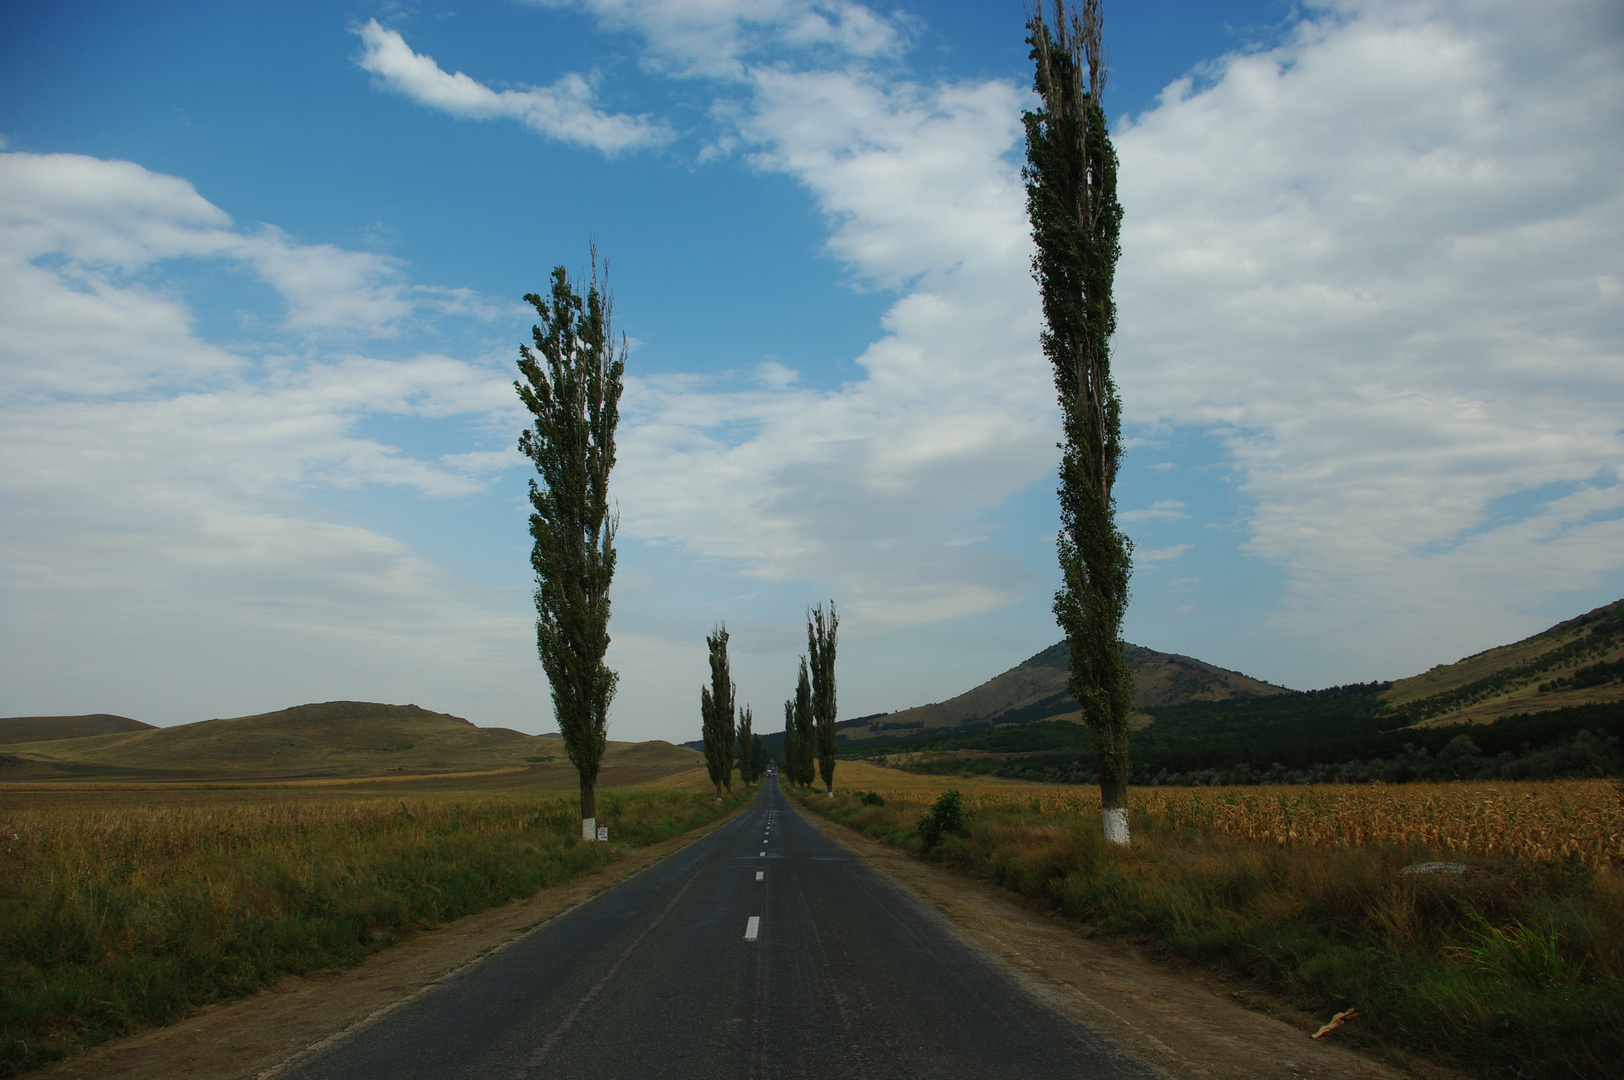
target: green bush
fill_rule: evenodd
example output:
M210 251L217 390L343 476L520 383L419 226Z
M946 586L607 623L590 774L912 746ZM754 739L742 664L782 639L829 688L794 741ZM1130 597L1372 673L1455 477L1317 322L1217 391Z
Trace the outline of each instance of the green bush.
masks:
M922 818L917 826L919 836L926 850L936 847L945 835L964 835L966 831L965 824L965 815L960 794L956 789L950 789L941 795L929 813Z

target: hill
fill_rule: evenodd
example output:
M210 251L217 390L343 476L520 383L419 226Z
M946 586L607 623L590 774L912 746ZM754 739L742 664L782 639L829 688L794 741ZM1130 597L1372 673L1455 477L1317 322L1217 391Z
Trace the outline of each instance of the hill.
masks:
M74 716L46 716L0 717L0 746L21 743L88 737L112 733L153 729L154 725L112 714L90 714Z
M1046 720L1079 721L1078 704L1067 689L1067 650L1063 641L1044 650L999 675L947 701L842 721L836 725L842 752L866 751L879 746ZM1192 658L1127 644L1126 658L1135 675L1134 707L1139 710L1138 727L1149 722L1148 708L1199 701L1219 701L1293 694L1291 690ZM782 754L783 732L763 735L770 754ZM702 750L701 740L682 745Z
M1592 775L1617 769L1624 760L1624 600L1587 613L1518 642L1501 646L1398 682L1354 684L1303 693L1237 694L1138 704L1152 722L1139 726L1133 740L1134 782L1243 783L1267 776L1286 781L1445 779L1463 777L1516 779ZM1092 774L1092 739L1072 716L1051 716L1040 721L992 727L974 724L914 732L910 740L875 740L847 750L931 771L974 771L1014 777L1085 779Z
M522 768L565 762L563 747L557 737L535 736L504 728L481 728L462 718L407 705L341 701L306 705L271 713L160 728L147 727L86 737L6 745L13 769L29 767L30 774L115 776L157 779L326 777L457 772ZM610 743L604 767L629 767L652 775L698 767L703 760L691 751L661 743Z
M1433 726L1463 723L1487 723L1514 714L1539 713L1624 700L1624 600L1619 600L1512 644L1499 646L1396 682L1383 695L1383 700L1412 722Z
M840 727L845 742L856 743L877 738L920 735L942 729L1011 725L1045 719L1078 720L1078 705L1066 687L1068 655L1065 643L1061 641L981 685L947 701L843 723ZM1265 697L1288 694L1292 691L1187 656L1164 653L1128 643L1125 655L1135 677L1134 707L1139 710L1195 701L1223 701L1241 697Z

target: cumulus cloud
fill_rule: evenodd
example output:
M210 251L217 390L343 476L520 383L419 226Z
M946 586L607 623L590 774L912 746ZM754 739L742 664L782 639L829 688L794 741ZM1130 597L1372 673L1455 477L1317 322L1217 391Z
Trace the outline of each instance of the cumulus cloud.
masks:
M207 260L241 269L272 288L284 305L279 328L301 338L328 335L392 336L413 319L435 313L495 314L495 307L465 291L411 285L396 259L324 245L302 245L272 225L245 232L180 178L153 173L136 164L65 154L0 153L0 263L9 287L0 294L0 315L8 332L0 343L0 377L10 389L34 388L73 393L119 394L150 385L218 376L239 369L242 361L194 334L192 313L173 291L147 280L166 261Z
M1534 9L1504 0L1345 1L1311 7L1275 48L1230 56L1167 88L1159 107L1117 126L1126 214L1117 353L1129 422L1141 433L1182 426L1219 433L1247 515L1245 549L1284 569L1288 588L1273 625L1325 655L1293 673L1305 680L1451 658L1545 617L1553 591L1589 589L1624 567L1619 518L1620 282L1624 236L1624 65L1617 11L1591 0ZM864 46L796 54L779 32L804 5L731 6L597 0L582 5L615 28L640 33L658 66L719 81L717 147L802 182L830 223L829 250L866 283L900 290L881 338L860 358L866 377L834 392L817 393L781 380L747 392L679 379L633 385L627 472L640 497L627 525L769 576L839 581L894 625L985 609L1017 596L1019 575L973 544L950 551L965 522L1040 477L1051 462L1054 424L1025 263L1028 245L1016 164L1022 91L1002 82L917 84L876 63L906 46L906 28L876 18ZM1124 522L1172 524L1192 517L1179 500L1124 512ZM1139 554L1146 567L1193 550L1175 543ZM683 482L657 488L648 461ZM1509 518L1497 506L1532 499Z
M1577 0L1534 8L1502 1L1397 3L1353 1L1319 8L1274 50L1224 58L1203 90L1176 83L1158 107L1117 132L1126 218L1118 289L1120 379L1130 421L1220 429L1252 509L1248 549L1287 569L1291 590L1279 622L1342 649L1347 669L1377 665L1399 674L1425 640L1428 656L1450 659L1544 616L1552 593L1590 588L1624 567L1619 466L1624 460L1624 319L1602 283L1619 270L1624 225L1624 23L1609 5ZM1532 500L1515 515L1497 518L1494 506L1523 492ZM1365 630L1405 627L1374 644Z
M1015 559L961 538L968 522L1048 472L1056 432L1047 373L1036 347L1035 295L1028 286L1020 180L1010 155L1019 131L1017 92L1000 83L935 86L888 83L860 73L771 69L752 73L752 107L739 127L759 167L789 174L805 185L833 226L829 249L864 279L904 290L882 320L885 333L858 358L865 377L831 393L799 388L777 367L763 389L731 390L689 378L630 380L620 482L627 534L672 541L766 579L823 581L838 588L855 633L973 614L1010 603L1029 584Z
M476 598L398 540L312 510L303 496L313 490L395 487L432 499L477 493L512 455L492 450L424 457L363 432L377 418L463 419L476 426L515 412L505 372L429 352L390 360L352 350L356 334L386 337L401 325L452 307L483 309L479 297L412 286L397 265L332 247L301 245L274 228L242 232L183 181L124 162L13 153L0 155L0 497L0 584L8 707L100 708L110 701L160 720L197 719L183 710L285 706L286 669L309 673L308 692L389 699L415 685L427 701L448 667L509 687L531 682L522 598ZM240 268L271 285L287 303L283 321L266 320L258 338L227 351L198 337L179 270L199 260ZM220 664L239 672L221 686Z
M549 87L495 91L460 71L448 75L431 57L413 52L399 33L371 20L357 30L364 46L358 65L375 75L382 86L431 108L466 119L513 118L543 136L612 154L633 149L664 145L674 136L666 126L643 117L607 113L593 105L594 91L589 81L579 74L569 73Z
M639 35L644 43L646 64L678 75L746 80L753 60L764 53L807 52L838 64L899 56L908 42L909 23L900 13L888 18L852 0L537 0L542 7L578 6L594 14L605 26Z
M1187 504L1178 500L1163 500L1155 503L1149 508L1136 510L1120 511L1117 515L1118 522L1135 523L1147 521L1171 521L1187 519L1191 516L1183 510Z

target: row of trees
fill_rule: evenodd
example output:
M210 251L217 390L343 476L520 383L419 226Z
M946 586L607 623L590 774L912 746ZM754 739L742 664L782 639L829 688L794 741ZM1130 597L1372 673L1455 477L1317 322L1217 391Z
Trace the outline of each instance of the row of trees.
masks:
M807 614L808 654L801 657L796 692L785 704L785 749L782 773L788 783L811 787L819 775L832 795L836 745L836 700L835 667L838 633L838 614L832 600L826 612L820 603ZM731 679L727 631L723 623L707 637L711 682L700 690L704 751L708 772L719 800L725 788L730 790L735 763L746 786L754 782L767 768L765 741L752 730L753 718L750 706L736 706L736 686Z
M618 516L607 495L623 384L625 342L614 342L607 264L600 275L595 245L586 297L581 296L562 265L553 270L550 294L524 296L538 314L530 345L521 345L515 389L533 419L519 437L518 447L533 463L539 477L529 482L537 644L567 754L579 774L582 838L596 839L595 788L606 746L607 715L619 678L605 663ZM787 737L786 770L793 783L812 785L814 749L820 774L832 794L835 748L837 614L832 600L826 613L821 603L808 614L808 655L801 658L797 694L786 705ZM711 679L701 692L705 760L719 799L731 785L735 764L746 786L755 782L767 768L764 739L754 733L751 707L738 705L728 657L728 631L720 624L707 639Z
M1131 544L1116 525L1113 489L1121 458L1120 403L1111 371L1110 342L1117 321L1113 293L1122 211L1116 192L1117 159L1102 104L1105 75L1102 0L1084 0L1071 13L1057 0L1052 28L1039 0L1027 25L1040 109L1025 113L1027 207L1036 253L1033 262L1044 314L1043 350L1052 364L1063 424L1058 555L1063 578L1053 609L1069 643L1070 686L1095 741L1107 841L1127 846L1128 724L1133 685L1120 637L1131 569ZM595 247L591 282L584 302L558 266L549 298L527 295L541 322L533 331L534 350L521 344L517 392L535 419L518 440L544 482L530 482L538 646L568 756L579 772L583 836L593 836L596 779L606 742L606 717L618 677L604 664L616 523L608 498L625 354L611 335L609 293L599 280ZM793 783L812 786L814 757L831 796L836 743L834 661L838 620L832 603L808 613L808 655L802 658L795 696L786 702L786 774ZM759 771L749 706L738 711L728 667L725 626L709 635L711 685L702 691L705 756L719 798L737 758L749 783Z
M831 796L836 754L836 697L835 662L838 634L838 614L832 599L826 614L821 604L809 611L807 625L808 653L800 658L798 679L794 696L785 701L785 758L781 772L788 783L810 788L820 775Z
M724 623L707 637L711 675L710 685L701 688L701 706L704 753L709 776L715 787L718 800L722 797L724 788L730 791L735 763L745 785L753 784L766 769L767 753L763 739L753 732L753 715L750 706L736 707L737 689L731 678L728 651L729 636Z

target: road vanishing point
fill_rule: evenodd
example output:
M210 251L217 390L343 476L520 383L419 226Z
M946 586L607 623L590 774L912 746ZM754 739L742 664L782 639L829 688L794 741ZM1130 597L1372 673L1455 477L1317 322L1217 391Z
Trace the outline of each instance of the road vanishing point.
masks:
M769 776L753 806L724 826L378 1017L272 1071L285 1080L577 1080L812 1078L817 1080L943 1078L1122 1080L1161 1075L1087 1028L1040 1003L997 961L968 943L938 912L804 821Z

